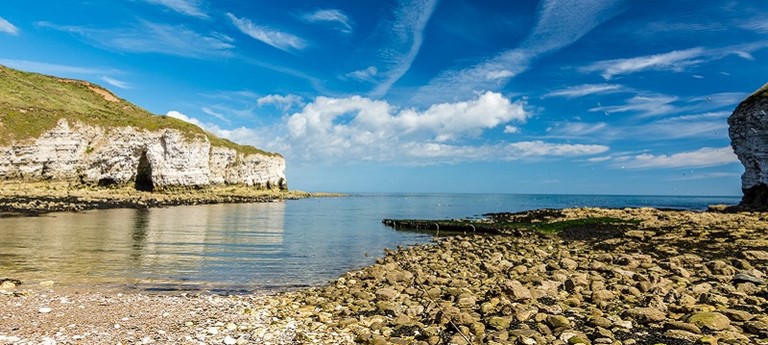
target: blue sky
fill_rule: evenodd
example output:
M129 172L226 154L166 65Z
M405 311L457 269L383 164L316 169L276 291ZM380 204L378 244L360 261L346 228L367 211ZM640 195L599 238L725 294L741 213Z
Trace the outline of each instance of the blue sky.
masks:
M426 0L378 1L269 1L152 0L88 1L8 1L0 10L0 63L14 68L93 81L152 112L182 118L235 141L282 153L287 158L289 187L308 191L565 193L614 194L738 195L743 169L730 149L726 120L738 103L768 80L768 4L763 1L669 1L571 0L512 1Z

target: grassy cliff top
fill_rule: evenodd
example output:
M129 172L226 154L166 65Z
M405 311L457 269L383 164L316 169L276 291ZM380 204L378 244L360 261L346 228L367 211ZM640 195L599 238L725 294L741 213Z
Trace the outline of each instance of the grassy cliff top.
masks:
M232 148L242 153L253 154L279 155L260 150L254 147L241 145L213 135L194 125L172 117L155 115L137 106L118 97L103 87L84 81L67 79L20 71L0 65L0 147L14 142L39 137L42 133L55 127L59 120L63 118L73 122L79 121L86 124L108 128L123 127L132 127L154 131L168 128L179 130L189 137L206 136L213 146L220 146Z
M749 102L761 99L768 99L768 82L761 87L761 88L756 91L745 100L744 102Z

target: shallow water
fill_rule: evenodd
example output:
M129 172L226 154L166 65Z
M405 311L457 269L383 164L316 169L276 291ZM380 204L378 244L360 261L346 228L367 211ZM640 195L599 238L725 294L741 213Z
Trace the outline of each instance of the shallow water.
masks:
M430 218L434 219L476 217L488 212L515 211L547 207L561 208L578 206L631 207L645 206L688 209L704 209L709 204L736 204L739 198L597 196L409 194L371 194L337 198L321 198L272 203L190 206L142 210L122 209L52 214L45 217L0 219L0 277L13 277L31 283L48 280L71 286L104 286L155 291L177 290L246 291L300 287L320 284L337 277L344 272L370 264L387 248L431 241L430 235L395 231L380 224L382 218Z

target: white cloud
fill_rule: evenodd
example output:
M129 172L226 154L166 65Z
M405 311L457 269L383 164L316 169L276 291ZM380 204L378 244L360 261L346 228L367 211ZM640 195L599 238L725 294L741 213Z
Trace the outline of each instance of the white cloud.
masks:
M0 64L13 68L21 70L35 72L44 74L60 76L81 75L94 75L115 74L122 73L120 70L107 68L95 67L87 67L64 65L43 62L26 60L6 59L0 59Z
M385 29L386 40L384 48L379 53L380 64L377 71L378 85L369 93L373 97L383 97L395 83L408 71L419 52L423 41L424 30L437 5L437 0L410 0L401 2L394 14L395 18Z
M768 21L765 20L765 14L755 17L742 23L740 26L741 28L759 33L763 33L764 34L768 33Z
M588 110L594 112L602 112L608 115L612 113L633 112L637 113L642 117L661 115L673 112L679 110L672 103L678 100L678 97L665 95L652 94L650 95L637 95L627 100L625 104L620 105L602 106L594 107Z
M202 128L210 128L210 126L207 126L197 119L187 116L187 115L177 111L173 110L167 112L166 115L174 118L179 119L184 121L195 125Z
M548 137L559 138L570 138L589 137L593 137L597 134L607 132L609 128L608 124L604 122L593 123L575 122L565 122L561 123L556 123L553 127L548 130Z
M145 0L146 2L160 5L165 6L177 12L182 14L196 17L207 18L208 16L201 8L201 0Z
M601 72L601 76L607 80L617 75L629 74L649 70L657 70L681 72L687 67L704 62L700 58L706 50L700 48L673 51L667 53L624 59L606 60L597 62L579 69L582 73L589 73L597 71Z
M142 21L138 24L128 28L106 29L96 29L74 26L61 26L47 22L37 22L37 26L78 34L95 46L111 50L135 53L156 53L201 59L204 58L233 56L232 51L234 46L219 34L202 35L181 25L176 26L152 23L147 21Z
M378 69L374 66L370 66L364 69L355 71L345 74L345 77L361 81L375 81L374 77L378 74Z
M19 33L19 29L14 25L5 19L1 17L0 18L0 32L2 32L13 35L18 35Z
M607 0L590 0L580 1L558 0L544 0L537 11L536 24L525 40L516 48L501 53L466 69L445 71L430 81L428 85L421 88L416 97L429 102L437 98L462 99L474 93L489 90L499 90L512 78L527 70L534 61L547 54L557 51L574 43L593 29L616 14L619 1Z
M506 134L515 134L520 132L520 128L515 126L507 125L506 127L505 125L504 132Z
M258 98L256 103L260 106L269 105L273 105L277 107L286 111L290 110L294 106L303 106L305 103L303 98L299 96L295 95L278 95L274 94Z
M657 168L673 168L696 167L706 167L722 165L739 162L730 145L718 148L706 147L693 151L676 153L669 155L656 155L645 153L634 156L625 161L620 163L622 167L638 169Z
M227 16L236 27L243 33L253 38L271 46L284 51L301 50L307 47L307 43L304 39L289 33L279 31L268 27L255 25L252 21L246 18L239 18L231 13L227 13Z
M123 89L130 89L131 87L129 83L120 80L107 76L102 76L101 79L113 86Z
M529 116L522 102L513 102L497 93L488 92L470 101L453 103L436 104L423 110L396 108L385 101L356 96L341 98L318 97L299 111L284 117L281 122L270 127L259 129L241 128L226 130L212 124L207 124L172 110L168 115L199 125L213 133L236 141L280 152L294 162L335 163L353 161L377 161L395 164L420 165L466 161L510 160L547 157L573 157L605 153L609 148L603 145L566 144L541 141L508 142L475 145L467 143L485 131L500 126L513 129L512 123L524 123Z
M346 33L352 33L352 28L349 22L348 16L341 11L336 9L324 9L322 10L318 10L314 12L305 14L301 17L305 20L312 23L335 23L337 26L337 30Z
M581 85L573 86L564 89L556 90L544 95L543 98L552 97L564 97L568 98L581 97L594 94L607 94L625 91L625 89L622 85L614 84L585 84Z
M672 51L665 53L622 59L604 60L579 68L579 71L584 73L599 72L604 79L609 80L616 76L648 71L665 71L682 72L691 67L732 55L736 55L749 60L753 59L751 53L768 47L768 41L761 41L746 44L742 44L713 49L706 49L699 47L689 49Z

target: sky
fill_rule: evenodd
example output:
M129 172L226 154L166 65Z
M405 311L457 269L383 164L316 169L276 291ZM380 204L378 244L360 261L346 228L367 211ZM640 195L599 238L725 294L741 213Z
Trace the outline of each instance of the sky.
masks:
M689 195L740 195L742 168L729 144L727 118L739 102L768 81L768 1L687 1L571 0L509 1L463 0L340 1L128 0L103 1L11 0L0 6L0 64L27 71L92 81L153 113L185 119L227 139L283 154L286 159L289 188L309 191Z

